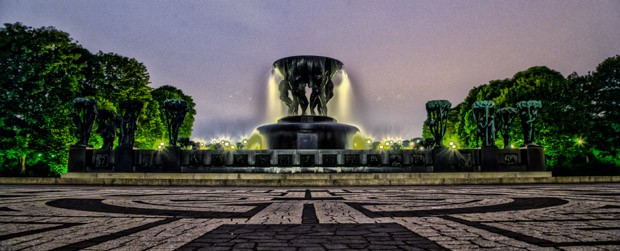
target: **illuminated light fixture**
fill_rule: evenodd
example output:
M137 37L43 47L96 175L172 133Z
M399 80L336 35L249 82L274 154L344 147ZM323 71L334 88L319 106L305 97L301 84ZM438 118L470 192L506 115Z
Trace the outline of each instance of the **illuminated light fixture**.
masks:
M225 146L229 146L229 143L227 142L224 143Z
M225 141L222 140L220 143L223 144L225 144Z
M456 146L454 145L451 146L453 147L451 148L456 149Z
M160 146L164 146L164 142L162 142L161 141Z
M450 141L452 142L449 142L450 147L451 146L454 146L455 145L454 142Z
M380 149L381 149L385 148L384 147L382 144L380 147L379 145Z
M235 149L235 148L234 144L232 147L231 145L231 149Z
M424 150L424 147L420 147L421 150Z
M243 142L243 144L247 144L248 142L248 141L244 139Z
M371 140L367 140L367 143L370 144L373 142Z
M390 144L390 142L387 142L384 144L389 146Z
M514 145L509 146L512 148L515 148Z

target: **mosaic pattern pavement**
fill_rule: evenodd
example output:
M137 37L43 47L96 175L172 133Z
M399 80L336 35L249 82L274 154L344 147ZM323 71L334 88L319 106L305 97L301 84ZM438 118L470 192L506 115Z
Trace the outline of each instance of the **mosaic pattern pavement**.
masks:
M593 184L585 185L462 186L423 187L288 188L133 187L43 186L0 186L0 250L339 250L354 249L377 250L457 250L480 249L513 250L620 250L620 184Z

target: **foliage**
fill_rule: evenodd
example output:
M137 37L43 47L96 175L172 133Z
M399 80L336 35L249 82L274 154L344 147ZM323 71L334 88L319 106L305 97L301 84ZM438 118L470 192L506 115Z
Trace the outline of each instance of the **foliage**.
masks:
M473 88L460 106L455 128L459 138L464 147L478 147L476 128L471 109L473 102L480 100L490 100L496 102L496 108L515 107L517 102L527 100L542 100L542 106L534 126L536 133L535 142L546 148L547 164L550 168L564 168L585 159L587 163L609 163L615 161L618 166L618 148L620 125L618 117L618 106L620 70L620 58L616 56L605 60L594 73L584 76L579 76L574 73L565 78L558 72L543 66L534 67L517 73L510 79L491 81L487 84ZM515 148L524 143L520 119L516 119L510 132ZM498 137L495 145L503 146L502 138Z
M71 110L71 101L75 98L78 91L79 80L83 78L81 54L85 50L71 40L68 34L50 27L35 28L27 27L19 23L5 25L0 31L0 112L1 130L7 137L2 137L0 156L0 168L11 168L18 165L21 174L27 174L27 167L39 167L47 165L53 174L61 173L66 170L66 159L68 145L76 140L72 133L73 125L68 115Z
M146 68L143 64L132 58L128 58L114 53L104 53L100 52L88 57L87 63L89 67L85 74L82 87L82 95L86 96L90 95L95 97L104 108L119 111L118 106L120 101L129 99L140 101L144 103L142 110L138 119L135 147L146 149L152 149L156 148L158 143L163 141L164 126L162 121L158 103L154 101L151 95L152 88L148 87L149 81L149 75ZM91 142L102 142L99 136L92 135Z
M145 66L136 60L112 53L91 53L72 40L68 34L51 27L33 28L17 23L4 25L0 31L0 175L57 175L67 171L68 146L76 142L76 128L69 115L72 110L72 100L78 97L85 97L95 99L99 108L119 112L118 106L121 100L131 99L145 102L138 122L135 147L146 149L154 149L158 143L163 141L164 127L162 121L158 102L153 99L149 85L149 75ZM193 99L179 91L183 99L192 105L193 112L184 132L189 136L195 113ZM89 144L99 147L104 142L93 127Z

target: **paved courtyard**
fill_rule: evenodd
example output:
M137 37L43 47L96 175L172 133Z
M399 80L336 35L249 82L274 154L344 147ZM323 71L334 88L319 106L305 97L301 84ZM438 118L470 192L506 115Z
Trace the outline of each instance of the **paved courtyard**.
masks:
M591 184L585 185L462 186L313 188L221 188L199 187L100 187L78 186L0 186L0 250L213 250L340 250L345 249L456 250L479 249L514 250L620 250L620 184Z

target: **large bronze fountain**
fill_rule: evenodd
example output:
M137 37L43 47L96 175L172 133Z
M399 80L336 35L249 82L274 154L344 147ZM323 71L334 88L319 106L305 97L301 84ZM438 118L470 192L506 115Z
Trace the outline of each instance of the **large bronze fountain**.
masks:
M354 146L353 139L359 131L355 126L339 123L333 118L328 116L327 104L336 94L340 100L342 93L334 92L335 86L341 87L346 81L336 84L331 80L344 67L341 61L332 58L319 56L294 56L276 60L272 66L273 74L280 76L280 81L269 86L271 90L278 86L279 96L272 99L287 108L287 113L275 123L257 127L260 149L248 149L240 147L228 149L186 149L177 146L178 132L187 112L187 104L181 100L167 100L161 104L165 118L169 139L168 146L154 150L134 148L137 121L143 102L128 100L120 102L118 115L109 110L98 110L95 100L79 98L74 101L74 112L72 116L78 130L75 136L80 140L69 148L69 172L99 171L106 172L320 172L436 172L459 171L545 171L544 149L534 143L534 124L538 110L542 105L539 101L531 100L517 103L517 109L508 107L495 110L495 102L488 100L476 101L472 107L472 114L477 126L477 139L482 140L482 147L474 149L458 149L452 141L449 147L443 145L452 104L446 100L432 100L426 103L427 117L426 124L434 139L424 140L432 143L419 148L409 149L373 147L370 141L363 140L366 144ZM510 142L511 123L518 114L522 124L525 144L517 150ZM102 149L94 149L88 145L90 133L97 118L97 130L104 142ZM504 139L504 149L497 149L495 139L498 128ZM117 129L120 135L117 148L112 149Z
M344 149L351 148L351 137L359 131L355 126L337 123L335 119L327 116L327 104L334 95L334 84L331 78L342 69L343 63L333 58L318 56L293 56L280 59L273 63L273 69L282 79L278 85L279 97L283 104L287 106L289 116L280 119L277 124L272 124L259 127L258 130L265 139L269 149ZM312 90L309 99L306 95L306 87ZM310 116L306 115L310 107Z

